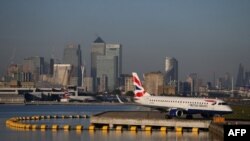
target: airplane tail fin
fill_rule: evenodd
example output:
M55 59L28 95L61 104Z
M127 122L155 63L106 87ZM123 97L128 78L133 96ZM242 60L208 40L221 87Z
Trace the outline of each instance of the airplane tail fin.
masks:
M142 85L142 84L136 72L134 72L132 73L133 81L133 85L135 86L135 90L134 91L135 97L137 97L150 96L150 94L146 92Z

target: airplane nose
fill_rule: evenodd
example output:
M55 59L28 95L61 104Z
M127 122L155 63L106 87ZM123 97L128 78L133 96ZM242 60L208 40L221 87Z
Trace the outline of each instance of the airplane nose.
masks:
M232 108L228 106L228 112L233 113L233 112Z

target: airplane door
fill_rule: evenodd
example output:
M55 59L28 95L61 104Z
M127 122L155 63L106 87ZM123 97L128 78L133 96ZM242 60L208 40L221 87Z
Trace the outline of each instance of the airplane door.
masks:
M153 104L152 100L151 102L150 99L148 97L146 98L147 104Z

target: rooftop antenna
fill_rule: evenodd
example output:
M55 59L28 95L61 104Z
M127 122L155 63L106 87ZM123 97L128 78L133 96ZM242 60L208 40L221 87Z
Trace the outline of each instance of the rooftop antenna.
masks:
M232 92L231 97L234 97L234 80L232 76L232 91L231 89Z

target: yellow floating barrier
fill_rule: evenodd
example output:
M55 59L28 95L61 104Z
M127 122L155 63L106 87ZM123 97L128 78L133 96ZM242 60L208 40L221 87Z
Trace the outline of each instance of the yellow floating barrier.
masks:
M25 127L25 129L30 129L31 127L31 125L30 124L26 124Z
M176 127L175 130L177 132L182 132L182 127Z
M130 131L137 131L137 127L135 126L131 126L130 129Z
M145 126L145 131L152 131L152 127L148 126L146 128Z
M192 128L192 132L199 132L199 128Z
M40 126L40 129L47 129L47 125L43 124Z
M5 121L6 126L10 128L15 128L19 130L30 129L39 129L43 130L48 129L56 130L59 129L69 130L71 129L71 125L65 125L61 128L58 126L60 125L52 125L50 129L49 126L45 124L38 125L36 124L31 124L23 123L22 120L38 120L48 118L46 119L51 118L51 116L50 115L44 116L33 115L33 116L28 117L22 116L24 117L13 117ZM82 125L77 125L72 129L79 130L79 131L84 129ZM81 115L73 115L75 116L70 115L69 117L76 118L81 118ZM90 127L89 125L89 130L94 130L95 128L95 126L91 125ZM103 125L102 130L108 130L109 128L108 126L104 126ZM59 118L65 118L67 117L68 119L68 116L64 116L64 115ZM53 118L58 118L58 116L56 115L53 116ZM120 128L122 128L121 126Z
M123 130L122 126L117 126L116 129L116 131L122 131Z
M59 126L55 124L54 123L51 127L52 130L57 130Z
M16 127L16 123L14 122L13 122L9 125L12 127Z
M8 125L11 121L10 120L6 120L5 123Z
M108 130L109 129L107 125L104 125L102 128L102 130Z
M76 125L75 129L78 130L83 130L83 126L81 125Z
M31 125L31 129L37 129L38 126L36 124L32 124L34 125Z
M167 131L167 127L161 127L160 130L162 132L166 132Z
M95 130L95 126L94 125L90 125L88 129L91 130Z
M16 127L19 128L20 128L20 123L16 123Z
M63 128L65 130L70 130L70 125L64 125Z

